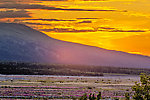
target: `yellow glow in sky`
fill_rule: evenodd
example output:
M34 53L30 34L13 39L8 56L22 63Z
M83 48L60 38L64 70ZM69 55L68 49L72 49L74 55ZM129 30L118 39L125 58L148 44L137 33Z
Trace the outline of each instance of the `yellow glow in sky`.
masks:
M24 4L33 5L41 5L45 7L35 9L31 9L24 8L28 12L31 17L29 18L24 18L14 21L17 22L22 23L27 25L44 33L53 38L66 41L84 44L114 50L145 55L150 56L150 13L149 15L150 9L150 0L87 0L83 0L53 1L45 1L31 2L32 0L30 2ZM10 21L11 18L5 18L0 20ZM5 8L8 10L9 8Z

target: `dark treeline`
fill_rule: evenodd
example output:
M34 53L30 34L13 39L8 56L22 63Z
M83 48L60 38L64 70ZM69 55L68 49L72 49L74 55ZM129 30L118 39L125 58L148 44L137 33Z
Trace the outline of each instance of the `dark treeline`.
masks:
M124 74L139 75L141 73L145 73L150 74L150 69L134 68L125 68L119 67L101 66L94 66L76 65L70 65L52 64L47 64L31 63L13 62L0 62L0 74L14 74L31 75L60 75L77 76L103 76L103 73L111 73Z
M30 63L14 62L0 62L0 74L17 74L22 75L20 74L25 75L59 75L74 76L103 76L103 74L102 73L94 72L90 72L82 70L83 71L78 70L65 67L66 65L50 64L44 64L34 63Z
M122 67L107 66L79 66L79 65L77 66L73 65L74 66L69 65L67 66L66 64L66 68L69 68L84 71L96 72L105 73L110 73L125 74L136 75L140 75L142 73L150 74L150 67L149 69L147 68L136 68Z

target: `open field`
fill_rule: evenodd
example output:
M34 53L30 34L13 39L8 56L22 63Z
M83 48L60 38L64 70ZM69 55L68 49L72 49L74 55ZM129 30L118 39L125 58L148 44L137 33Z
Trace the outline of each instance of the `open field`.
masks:
M62 76L42 75L0 75L0 98L13 98L11 99L17 98L24 99L26 98L31 99L35 98L44 99L42 98L49 99L67 99L76 98L76 99L83 95L85 93L89 94L92 93L98 94L99 91L103 92L102 93L102 97L106 99L107 98L119 98L123 100L125 91L126 92L130 92L131 90L131 86L133 86L135 81L139 81L139 76L123 75L108 74L104 74L104 76L93 77L85 76Z

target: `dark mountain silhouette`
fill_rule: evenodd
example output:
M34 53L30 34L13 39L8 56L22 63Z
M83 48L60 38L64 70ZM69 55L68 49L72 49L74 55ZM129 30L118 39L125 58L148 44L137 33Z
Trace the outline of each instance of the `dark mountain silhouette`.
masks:
M128 67L137 67L135 68L141 67L146 68L150 68L150 57L148 57L140 55L130 54L118 51L108 50L107 50L100 48L89 46L74 43L66 42L54 39L46 35L27 26L21 24L9 23L0 23L0 61L10 61L31 62L46 63L65 64L94 65L107 66Z

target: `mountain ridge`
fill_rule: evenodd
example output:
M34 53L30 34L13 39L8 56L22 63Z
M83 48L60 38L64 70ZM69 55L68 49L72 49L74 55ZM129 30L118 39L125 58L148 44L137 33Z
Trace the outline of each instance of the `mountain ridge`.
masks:
M63 40L58 40L58 39L53 38L41 32L36 30L36 29L33 29L34 30L41 33L42 34L46 36L49 38L53 39L58 41L61 41L61 42L71 43L72 44L82 45L82 46L89 46L89 47L93 47L99 49L107 50L107 51L117 51L118 53L120 52L120 53L126 53L126 54L137 55L137 56L143 56L143 57L147 57L150 58L150 56L147 56L147 55L142 55L142 54L133 54L133 53L124 52L124 51L118 51L118 50L109 50L109 49L100 48L101 47L91 46L92 45L80 44L80 43L74 43L75 42L63 41ZM23 24L19 24L19 23L2 23L0 22L0 24L17 24L17 25L22 25L24 27L30 28L30 27ZM31 28L32 29L32 28Z
M68 64L80 64L91 65L114 66L125 67L123 66L132 67L142 67L149 68L150 64L150 57L148 56L141 55L135 54L131 54L124 52L120 51L108 50L102 48L94 47L96 46L91 46L75 43L63 41L55 39L52 38L43 33L33 29L27 26L22 24L10 23L0 23L0 60L7 61L18 61L41 62L49 63ZM11 51L8 50L12 49L11 50Z

